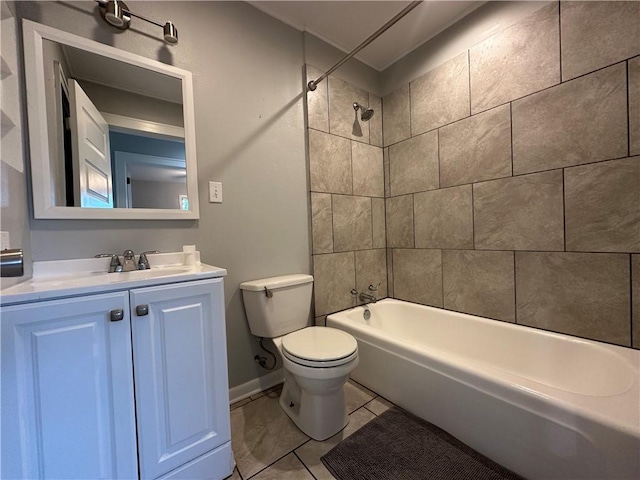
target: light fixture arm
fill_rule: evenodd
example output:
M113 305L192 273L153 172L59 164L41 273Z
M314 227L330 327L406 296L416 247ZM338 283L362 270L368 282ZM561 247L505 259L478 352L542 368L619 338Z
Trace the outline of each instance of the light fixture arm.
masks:
M127 5L123 1L117 0L95 0L99 7L102 18L110 25L122 30L127 30L130 26L132 16L157 26L163 28L164 38L165 42L172 44L178 44L178 33L174 24L170 21L163 24L159 23L144 16L131 11Z
M162 28L164 25L147 18L142 15L135 13L127 9L123 9L124 13L134 17L138 18L147 22L153 24Z

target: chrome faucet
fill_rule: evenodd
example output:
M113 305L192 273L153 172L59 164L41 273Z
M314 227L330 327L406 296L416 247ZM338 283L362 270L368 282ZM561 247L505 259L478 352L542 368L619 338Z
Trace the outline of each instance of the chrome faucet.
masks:
M133 251L129 249L123 252L123 256L122 271L125 272L138 270L135 263L135 255Z
M379 282L375 287L372 283L368 287L368 291L373 293L374 294L370 294L362 292L359 294L359 298L361 302L368 303L375 303L377 300L375 294L380 284Z
M150 269L149 260L148 262L147 254L156 254L160 253L159 251L155 250L151 251L147 251L140 254L137 266L138 271L139 270L143 270Z
M124 269L120 261L118 255L108 253L110 254L99 254L94 257L97 258L111 258L109 266L108 273L120 272Z
M375 303L377 300L375 296L363 292L359 294L359 298L361 302L368 303Z

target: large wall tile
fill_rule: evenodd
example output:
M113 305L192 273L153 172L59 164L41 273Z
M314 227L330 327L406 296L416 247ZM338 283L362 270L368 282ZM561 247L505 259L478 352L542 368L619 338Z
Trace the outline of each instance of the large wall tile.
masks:
M614 252L640 252L640 157L627 158L589 165L566 168L565 173L565 199L566 251Z
M355 252L356 271L356 288L358 292L364 292L374 295L379 299L387 297L387 274L386 249L376 249L374 250L365 250ZM369 291L368 286L372 284L375 289L377 286L377 291L373 292Z
M629 100L629 129L630 151L630 155L640 155L640 57L636 57L628 62L628 78Z
M373 248L386 248L386 230L385 207L385 200L381 198L371 198L372 218L372 223L373 235L372 244Z
M626 65L622 63L590 74L514 102L512 110L513 132L513 162L514 174L521 174L627 156L627 106Z
M473 249L473 221L472 188L471 184L458 187L454 187L414 194L415 209L415 248L436 248Z
M559 83L560 79L558 3L553 3L542 8L503 31L478 44L470 49L471 105L471 112L475 114Z
M505 250L564 250L563 199L563 178L561 170L540 173L480 183L473 185L475 244L476 249Z
M318 192L352 194L352 189L351 148L350 141L346 139L314 130L309 129L310 187L311 191Z
M377 197L384 197L384 178L383 155L382 148L352 141L351 143L352 151L353 187L353 195Z
M443 307L442 292L442 258L440 250L430 249L394 249L393 258L394 298L439 307Z
M640 3L636 1L563 1L561 5L562 65L562 77L563 81L585 74L640 54Z
M411 137L410 119L409 85L408 84L397 89L393 92L383 97L383 132L384 146L388 146Z
M630 346L630 283L629 254L516 252L516 280L517 322L521 324L622 345Z
M413 195L405 195L407 196L393 197L386 199L386 218L387 240L387 246L393 248L414 248L414 227L413 204Z
M332 206L331 194L311 193L312 234L312 254L333 253Z
M368 106L368 92L359 88L331 75L328 79L329 109L329 121L330 133L352 139L367 143L369 142L369 123L360 120L359 112L356 112L353 107L353 103L356 102L364 106Z
M327 81L319 83L316 90L312 92L306 91L307 101L307 113L308 127L325 132L329 132L328 94L327 93ZM314 67L307 65L306 68L307 82L318 78L324 73Z
M383 125L382 121L383 117L382 108L382 99L374 94L369 93L369 101L368 106L373 109L375 113L369 121L370 133L369 144L381 147L383 146Z
M389 171L390 195L399 195L435 189L439 188L438 141L438 130L417 136L389 147L389 160L390 164Z
M511 176L512 171L511 158L511 129L510 106L504 105L441 128L439 133L440 177L441 186L445 187Z
M337 195L332 196L333 206L334 251L337 252L372 248L372 224L371 199L367 197L360 197Z
M315 316L319 316L345 309L355 306L355 297L350 292L355 286L355 263L354 252L341 253L313 256L314 266L314 282Z
M443 274L444 308L467 313L515 323L514 252L473 251L467 250L443 250Z
M640 349L640 255L632 255L632 300L632 310L633 314L632 325L632 331L633 347L639 349Z
M468 53L464 52L432 70L410 83L411 99L411 135L414 136L455 121L470 115L469 104L469 74Z

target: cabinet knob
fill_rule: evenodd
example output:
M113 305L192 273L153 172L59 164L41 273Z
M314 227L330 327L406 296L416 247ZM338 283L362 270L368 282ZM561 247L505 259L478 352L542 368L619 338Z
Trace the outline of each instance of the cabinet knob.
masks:
M114 322L123 320L124 316L124 311L125 310L121 309L110 310L110 320Z
M136 315L139 316L144 316L148 315L149 311L149 309L148 305L144 304L146 305L140 305L136 306Z

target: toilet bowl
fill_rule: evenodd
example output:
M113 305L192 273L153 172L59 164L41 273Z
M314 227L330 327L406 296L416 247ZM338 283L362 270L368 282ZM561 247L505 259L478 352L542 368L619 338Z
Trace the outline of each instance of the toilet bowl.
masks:
M358 365L359 358L356 339L345 332L327 327L308 327L274 340L282 359L285 372L285 380L279 402L284 411L304 433L316 440L322 441L332 436L344 428L348 423L344 392L344 386L351 371ZM306 337L306 342L299 343L300 337ZM337 345L343 348L339 354ZM321 353L333 350L333 354ZM292 344L296 347L293 354Z
M350 373L358 364L358 346L354 337L343 331L327 327L308 326L310 314L313 276L308 275L288 275L247 282L240 285L251 331L254 335L272 339L283 361L285 380L279 402L284 411L303 432L315 440L325 440L344 428L348 422L344 393L344 386Z

